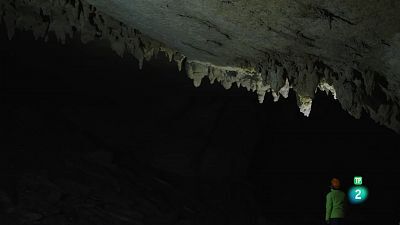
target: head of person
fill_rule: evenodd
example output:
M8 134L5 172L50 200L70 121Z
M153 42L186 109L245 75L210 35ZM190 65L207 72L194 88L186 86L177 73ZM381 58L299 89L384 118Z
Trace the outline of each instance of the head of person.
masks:
M336 190L341 188L340 180L337 178L333 178L331 181L331 186L329 186L333 189L337 189Z

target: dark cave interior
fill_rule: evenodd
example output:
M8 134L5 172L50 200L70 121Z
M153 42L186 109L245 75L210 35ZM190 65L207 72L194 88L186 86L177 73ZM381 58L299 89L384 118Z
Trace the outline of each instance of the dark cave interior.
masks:
M295 95L291 94L288 99L274 103L270 95L262 105L258 103L256 95L235 87L230 90L223 89L221 85L207 83L196 89L184 72L177 72L177 66L161 55L155 60L146 63L140 71L136 60L129 56L120 58L101 42L84 45L75 40L66 45L59 45L53 38L47 43L34 41L30 33L19 33L10 42L2 29L0 50L1 56L1 143L0 220L0 224L75 224L308 224L322 224L324 220L324 202L330 179L335 176L341 178L346 191L352 184L353 175L362 175L371 197L362 205L349 207L348 218L351 224L397 224L400 220L399 191L400 166L397 155L400 148L399 135L364 116L358 121L341 109L340 104L325 93L318 92L309 118L304 117L297 108Z

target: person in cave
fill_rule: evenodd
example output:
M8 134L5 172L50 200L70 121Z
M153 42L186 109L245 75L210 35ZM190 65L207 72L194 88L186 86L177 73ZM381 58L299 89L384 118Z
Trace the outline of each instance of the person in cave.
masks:
M344 192L340 190L341 186L340 181L338 178L333 178L331 181L331 187L330 185L331 190L326 196L326 214L325 219L327 224L332 225L344 225L345 211L345 194Z

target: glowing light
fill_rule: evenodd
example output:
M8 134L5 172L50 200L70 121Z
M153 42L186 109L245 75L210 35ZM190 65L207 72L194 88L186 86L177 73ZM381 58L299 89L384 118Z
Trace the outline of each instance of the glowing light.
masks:
M354 185L362 185L362 177L360 176L355 176L354 179Z
M354 186L349 190L348 195L350 203L355 204L360 204L366 201L368 197L369 192L367 188L363 186Z

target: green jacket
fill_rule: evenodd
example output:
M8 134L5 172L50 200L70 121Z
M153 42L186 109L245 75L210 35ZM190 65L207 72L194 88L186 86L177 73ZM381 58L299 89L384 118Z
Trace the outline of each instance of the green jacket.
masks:
M345 194L343 191L339 190L331 189L331 192L327 194L326 199L326 213L325 220L328 220L332 218L344 218L345 216Z

